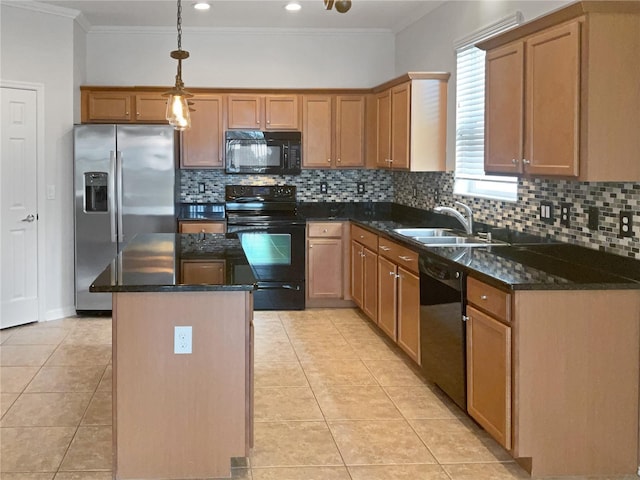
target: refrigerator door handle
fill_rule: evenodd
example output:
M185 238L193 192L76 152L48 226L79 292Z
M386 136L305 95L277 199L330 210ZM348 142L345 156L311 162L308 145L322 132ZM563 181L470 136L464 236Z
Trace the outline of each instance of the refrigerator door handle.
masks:
M118 243L122 244L124 240L123 227L123 211L122 213L123 205L123 189L122 166L122 159L121 152L117 150L115 158L116 160L116 164L117 200L117 233Z
M117 243L116 209L116 188L115 184L116 180L116 154L114 151L110 151L110 167L108 187L109 204L108 206L110 213L110 234L112 243Z

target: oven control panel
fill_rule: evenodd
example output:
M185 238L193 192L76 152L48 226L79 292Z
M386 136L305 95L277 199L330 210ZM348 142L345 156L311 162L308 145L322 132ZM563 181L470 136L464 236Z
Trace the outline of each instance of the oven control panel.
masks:
M296 195L296 186L282 185L267 185L263 186L251 185L227 185L225 188L225 198L227 201L245 198L255 198L261 200L295 201Z

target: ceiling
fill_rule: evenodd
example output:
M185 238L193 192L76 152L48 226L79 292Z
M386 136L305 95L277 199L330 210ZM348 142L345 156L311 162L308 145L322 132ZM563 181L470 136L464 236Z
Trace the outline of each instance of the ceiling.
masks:
M397 32L442 4L445 0L352 0L352 7L347 13L341 14L334 9L329 11L325 10L323 0L297 0L303 8L297 12L289 12L283 9L288 0L208 0L212 7L207 11L196 11L193 7L195 0L183 0L182 28L265 28L344 29L351 30L370 29ZM36 3L80 11L91 28L126 27L176 27L177 2L172 0L143 0L129 1L107 0L40 0Z

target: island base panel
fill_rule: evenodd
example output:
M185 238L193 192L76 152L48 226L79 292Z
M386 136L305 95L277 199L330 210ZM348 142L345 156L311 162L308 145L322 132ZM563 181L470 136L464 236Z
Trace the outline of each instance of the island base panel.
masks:
M246 376L248 371L251 312L251 293L246 291L221 292L113 293L114 472L117 479L185 478L230 477L230 457L245 457L249 455L247 433L251 432L247 398L251 388ZM174 354L174 326L192 326L192 354Z

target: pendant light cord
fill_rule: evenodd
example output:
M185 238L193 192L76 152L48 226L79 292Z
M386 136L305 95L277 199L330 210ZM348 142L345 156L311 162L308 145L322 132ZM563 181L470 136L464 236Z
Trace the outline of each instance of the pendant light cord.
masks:
M182 26L182 20L181 15L182 13L181 0L177 0L177 30L178 34L177 39L178 51L182 50L181 46Z

